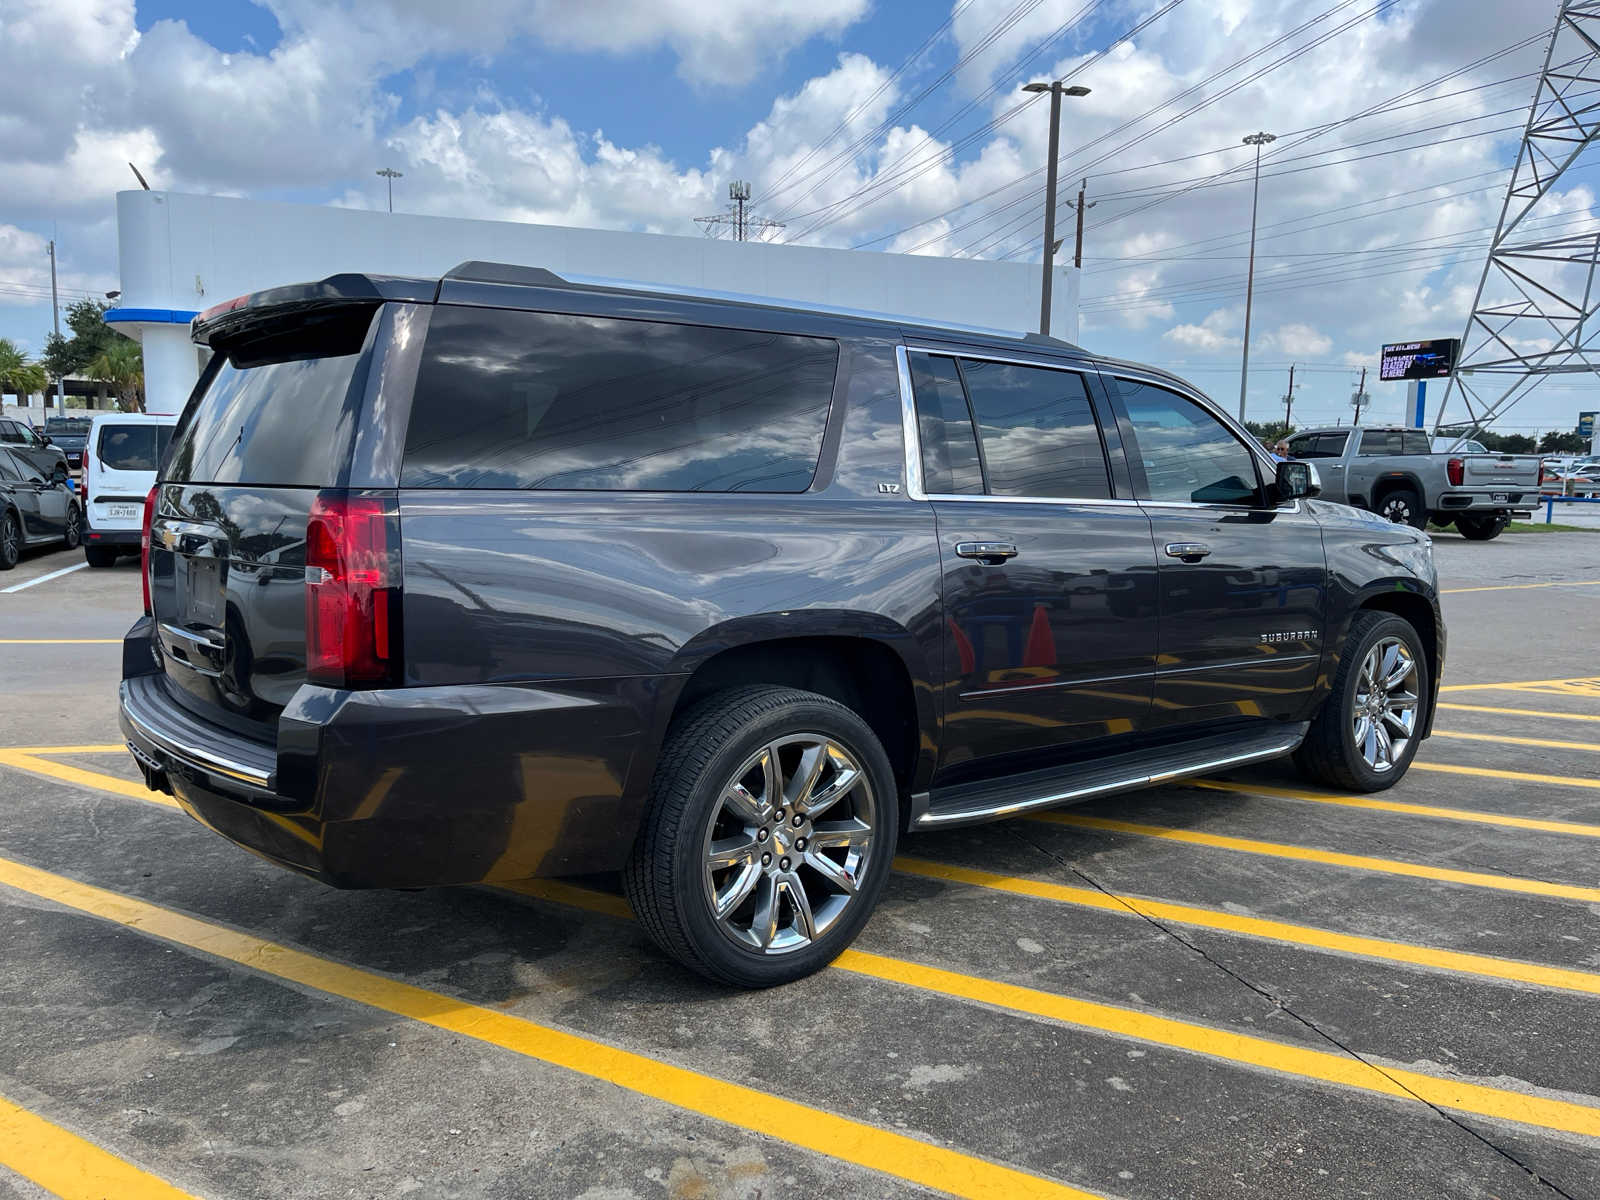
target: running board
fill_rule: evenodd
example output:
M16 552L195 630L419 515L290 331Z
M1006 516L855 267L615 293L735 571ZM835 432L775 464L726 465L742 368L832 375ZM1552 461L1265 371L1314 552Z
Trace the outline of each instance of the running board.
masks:
M920 830L946 828L1000 819L1033 810L1080 801L1283 756L1299 747L1309 727L1306 722L1241 733L1237 731L1197 738L1161 748L1126 753L1094 761L933 790L912 796L911 828Z

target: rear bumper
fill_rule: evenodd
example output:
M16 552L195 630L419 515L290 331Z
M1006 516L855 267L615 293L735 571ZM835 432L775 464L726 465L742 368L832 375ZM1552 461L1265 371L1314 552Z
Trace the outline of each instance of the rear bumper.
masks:
M87 525L83 528L82 535L85 544L130 549L139 548L143 532L139 529L124 530L120 529L102 529Z
M1445 492L1439 496L1436 511L1449 513L1510 512L1520 515L1528 515L1540 502L1537 492L1510 490L1502 493L1456 492ZM1505 498L1498 500L1494 498L1497 494Z
M420 887L611 871L624 865L637 830L654 755L638 753L663 701L669 708L676 678L585 681L537 685L468 685L355 692L303 686L280 719L276 746L253 741L193 716L175 700L160 673L142 669L151 657L146 618L131 632L123 660L139 671L121 682L121 729L151 788L170 792L187 812L229 840L287 867L340 887Z

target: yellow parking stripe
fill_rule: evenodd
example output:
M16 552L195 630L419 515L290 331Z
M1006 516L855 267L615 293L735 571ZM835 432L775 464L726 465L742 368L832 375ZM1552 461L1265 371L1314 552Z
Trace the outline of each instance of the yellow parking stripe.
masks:
M1591 686L1600 685L1600 678L1590 677L1578 678L1512 681L1489 683L1442 685L1439 690L1442 693L1478 690L1516 690L1541 687L1552 687L1562 685L1580 685Z
M1546 784L1600 790L1600 779L1466 766L1431 762L1425 763L1413 761L1411 770Z
M1097 889L1069 886L1028 878L1006 876L945 863L902 857L894 865L901 872L1059 903L1148 918L1293 945L1352 954L1362 957L1565 990L1600 995L1600 974L1343 933L1325 929L1148 898L1108 894Z
M751 1088L726 1081L345 964L0 857L0 884L283 980L439 1028L638 1093L688 1111L939 1191L979 1200L1022 1198L1093 1200L1091 1193ZM1557 1119L1568 1132L1589 1133L1589 1111L1600 1136L1600 1111L1569 1104L1571 1115L1550 1107L1554 1102L1527 1097L1532 1103L1524 1112L1539 1124Z
M1600 715L1557 712L1552 711L1475 705L1441 701L1436 705L1439 710L1460 711L1550 719L1600 722Z
M1559 884L1533 879L1443 868L1404 861L1340 853L1168 827L1137 824L1073 813L1043 813L1024 818L1033 821L1155 838L1253 854L1482 887L1490 889L1600 903L1600 888Z
M1460 594L1476 592L1487 592L1507 590L1522 590L1561 587L1577 587L1600 586L1600 580L1594 581L1557 581L1511 585L1494 585L1447 589L1443 589L1441 594Z
M59 645L122 644L123 638L91 639L30 639L4 638L0 640L0 645Z
M4 750L0 752L0 765L12 767L26 772L96 790L105 791L174 808L178 807L175 801L168 796L148 790L142 782L134 782L100 772L94 772L16 751ZM56 753L81 752L80 748L56 748Z
M1465 740L1522 746L1593 752L1600 752L1600 743L1588 743L1549 739L1543 739L1504 735L1495 735L1434 729L1430 737L1457 740Z
M1256 783L1240 784L1211 780L1191 780L1185 785L1211 790L1351 808L1532 830L1570 835L1600 838L1600 825L1522 817L1508 814L1398 802L1372 797L1309 793ZM1413 763L1413 770L1423 765Z
M70 745L0 747L0 753L12 753L30 755L105 754L128 752L126 743L117 743Z
M64 1200L193 1200L192 1196L92 1143L20 1107L0 1095L0 1164Z

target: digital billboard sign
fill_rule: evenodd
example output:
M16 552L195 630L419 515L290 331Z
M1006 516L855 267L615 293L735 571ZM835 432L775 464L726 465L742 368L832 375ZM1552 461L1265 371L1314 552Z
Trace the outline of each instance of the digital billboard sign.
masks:
M1458 339L1431 339L1425 340L1382 345L1379 378L1384 381L1407 381L1448 377L1457 357L1460 343Z

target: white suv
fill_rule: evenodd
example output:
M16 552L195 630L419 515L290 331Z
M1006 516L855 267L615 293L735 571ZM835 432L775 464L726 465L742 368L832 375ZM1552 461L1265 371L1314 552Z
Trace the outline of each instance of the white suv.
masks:
M169 444L177 416L122 413L107 413L94 418L83 453L84 525L83 542L87 563L92 567L110 567L120 554L139 551L144 501L155 482L157 470Z

